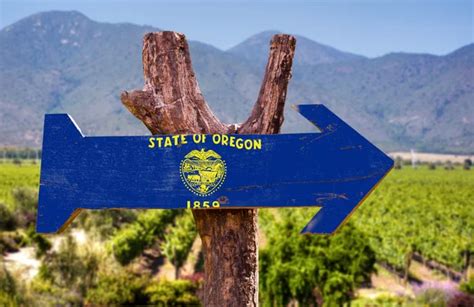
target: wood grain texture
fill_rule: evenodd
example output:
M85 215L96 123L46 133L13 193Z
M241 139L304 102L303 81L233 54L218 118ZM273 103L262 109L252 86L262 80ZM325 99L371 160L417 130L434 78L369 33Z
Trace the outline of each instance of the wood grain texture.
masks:
M220 122L207 105L199 88L192 66L189 48L184 35L176 32L159 32L145 34L142 54L145 82L143 91L123 92L121 96L122 103L139 119L143 122L153 134L208 133L270 134L278 133L283 122L283 112L288 82L291 77L291 69L296 43L294 36L280 34L274 36L271 42L269 57L259 96L250 116L241 126L229 125ZM204 306L256 306L258 302L258 258L257 209L227 209L229 210L193 210L198 231L202 239L205 261Z
M310 233L333 233L348 217L393 166L393 161L323 105L297 105L301 115L319 127L322 132L305 134L197 135L97 137L84 136L68 114L50 114L45 117L37 228L41 232L57 232L78 209L132 208L160 208L165 209L206 208L204 202L213 203L212 208L233 209L276 207L316 206L322 207L302 231ZM201 174L198 170L201 162L205 162L208 157L213 157L216 174L213 181L200 182ZM220 236L212 232L221 230L211 227L212 223L203 223L199 228L206 229L209 237ZM228 228L232 228L235 223L229 210L225 218L231 222ZM256 145L254 149L242 147L238 144ZM206 209L205 217L212 217ZM224 145L224 136L230 140ZM198 168L190 167L189 162Z

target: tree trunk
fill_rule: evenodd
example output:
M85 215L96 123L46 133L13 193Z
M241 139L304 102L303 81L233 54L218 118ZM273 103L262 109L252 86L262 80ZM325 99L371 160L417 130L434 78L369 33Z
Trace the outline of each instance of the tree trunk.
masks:
M143 90L122 93L121 100L131 113L141 120L153 134L212 134L216 133L257 134L273 134L278 133L283 122L283 112L288 82L291 77L291 69L296 41L294 37L287 35L276 35L272 38L269 57L259 96L250 116L242 125L228 125L220 122L207 105L201 93L192 68L188 45L184 35L174 32L159 32L145 34L143 48L143 64L145 83ZM205 274L203 303L207 306L258 306L258 262L257 209L209 209L207 210L193 210L196 226L203 243Z

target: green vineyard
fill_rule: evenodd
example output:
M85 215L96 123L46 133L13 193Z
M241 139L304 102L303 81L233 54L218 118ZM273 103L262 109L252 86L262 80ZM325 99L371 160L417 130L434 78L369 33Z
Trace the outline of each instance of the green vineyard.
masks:
M433 170L423 167L417 169L407 168L400 170L393 170L357 211L352 217L351 222L369 237L372 248L376 251L378 260L385 262L399 269L404 269L407 263L407 259L415 253L421 254L424 258L436 261L458 271L462 271L466 269L469 254L473 254L474 205L474 172L464 170L460 168L450 171L440 168ZM12 201L12 189L20 187L36 187L39 180L39 166L28 164L19 166L8 163L0 164L0 201L9 205Z
M376 252L378 260L385 262L399 269L405 269L414 253L421 254L424 258L436 261L458 271L464 271L468 264L470 254L473 254L474 204L474 172L459 168L454 170L419 168L420 169L405 168L401 170L393 170L360 208L355 213L352 220L358 228L365 232L370 239L372 247Z
M422 166L415 169L408 167L392 170L378 187L334 236L300 235L300 231L319 209L312 208L260 209L259 214L260 239L259 246L259 281L260 301L262 306L286 305L293 301L306 305L323 301L329 306L343 305L358 298L356 291L366 287L374 276L386 282L393 276L406 283L417 276L416 267L422 263L443 273L444 278L461 281L469 278L467 273L472 267L474 216L473 204L474 190L474 171L458 167L452 170ZM0 168L0 249L5 257L19 248L33 247L43 270L54 273L44 275L38 274L28 285L32 295L23 294L30 302L38 300L47 305L59 302L92 302L104 305L163 302L162 287L172 287L176 292L173 298L188 303L197 302L196 292L203 269L203 258L192 215L189 210L111 210L82 212L64 236L72 240L71 234L85 231L89 248L79 249L74 240L55 250L51 242L59 242L60 235L42 236L35 233L34 226L36 215L36 194L39 178L39 165L3 163ZM88 263L77 273L79 277L68 286L72 292L82 289L81 279L90 280L83 293L72 301L66 296L50 301L51 294L64 288L62 274L69 274L69 269L83 262ZM138 267L147 272L146 262L154 267L154 254L162 257L157 268L171 274L175 278L168 282L159 282L141 271L130 274ZM3 296L0 288L0 303L11 303L10 296ZM34 288L43 283L51 283L51 290ZM92 246L101 246L101 254L94 255ZM125 284L132 293L122 296L122 289ZM405 292L405 302L415 299ZM71 263L58 265L67 256ZM386 290L375 285L371 290L382 291ZM388 276L376 268L391 272Z

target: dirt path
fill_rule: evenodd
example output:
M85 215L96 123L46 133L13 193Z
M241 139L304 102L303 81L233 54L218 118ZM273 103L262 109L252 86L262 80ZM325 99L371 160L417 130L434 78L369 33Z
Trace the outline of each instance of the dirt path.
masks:
M19 275L23 280L29 282L36 276L39 270L41 263L42 262L35 257L35 247L23 247L17 252L11 253L7 253L4 257L5 266L7 270L15 275ZM87 242L87 235L83 229L72 229L71 234L79 246L85 245ZM53 251L58 251L61 242L65 237L60 235L50 236Z

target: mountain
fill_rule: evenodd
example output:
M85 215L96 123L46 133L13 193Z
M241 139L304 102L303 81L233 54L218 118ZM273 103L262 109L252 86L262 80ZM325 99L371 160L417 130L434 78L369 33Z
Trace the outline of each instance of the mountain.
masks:
M67 112L74 117L86 135L116 135L147 134L147 130L120 104L119 95L122 90L141 88L143 84L141 61L141 44L144 33L160 29L124 23L118 24L102 23L91 20L79 12L52 11L32 15L0 30L0 145L40 146L43 113ZM405 150L411 148L427 151L461 153L474 152L474 62L474 44L469 45L444 56L421 54L395 53L372 59L334 49L297 35L297 44L293 74L287 98L287 105L303 103L324 103L369 139L386 150ZM255 35L227 51L220 50L207 44L189 41L193 64L201 89L212 108L223 121L232 123L244 120L248 115L257 97L267 58L269 41L275 32L268 31ZM284 132L314 131L314 127L288 107L285 114Z
M297 42L297 47L295 53L294 61L293 65L298 66L315 65L329 63L341 62L359 59L363 59L363 56L340 51L334 48L318 43L299 35L295 35ZM278 31L265 31L251 37L234 47L228 50L228 52L254 63L259 63L266 62L268 54L268 45L273 35L282 33Z

